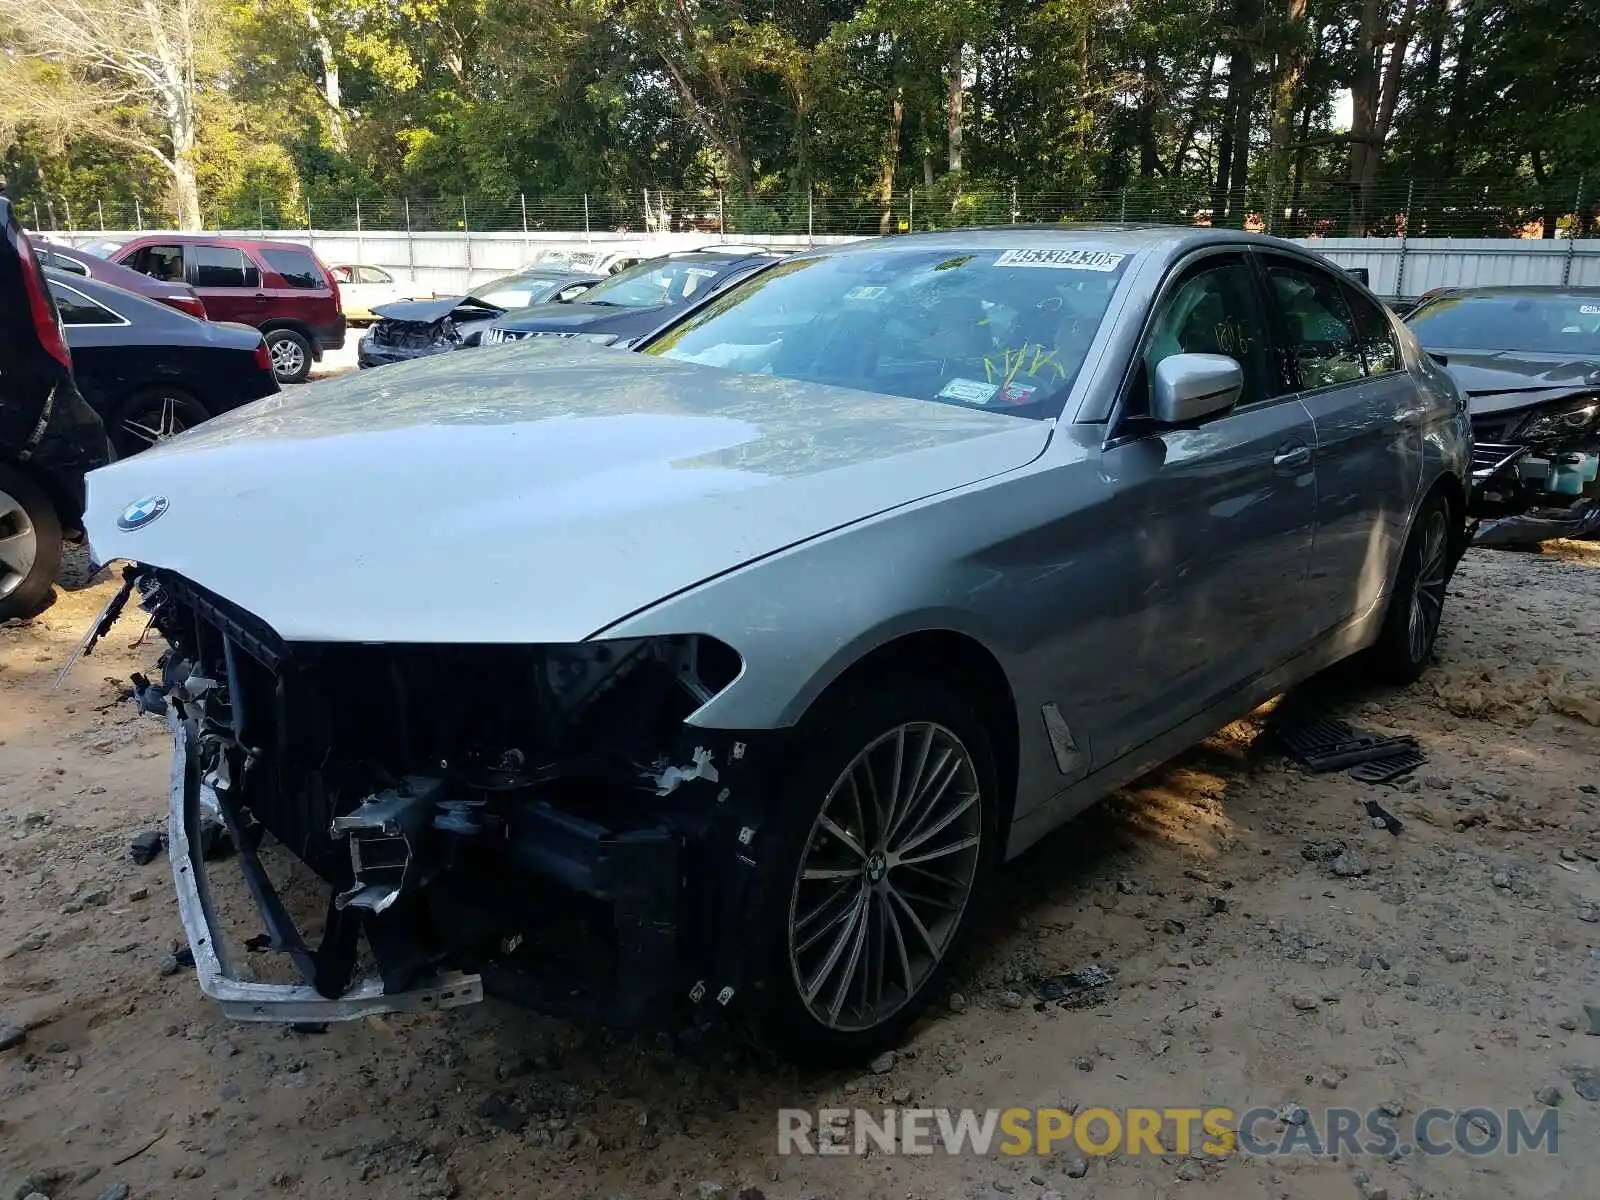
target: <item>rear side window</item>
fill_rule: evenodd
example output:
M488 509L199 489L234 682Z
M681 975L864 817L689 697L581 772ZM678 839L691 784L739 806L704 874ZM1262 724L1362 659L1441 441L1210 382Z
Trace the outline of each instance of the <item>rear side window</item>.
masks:
M359 282L365 284L385 284L393 282L393 278L384 271L378 268L367 266L357 268Z
M322 272L315 259L305 251L291 248L263 248L259 253L269 267L283 278L286 286L290 288L309 290L322 289L325 285Z
M240 249L231 247L204 245L190 246L193 271L193 282L196 287L227 288L260 287L259 271Z
M1401 361L1388 318L1379 306L1366 296L1352 289L1346 288L1345 295L1355 326L1367 374L1373 376L1395 372L1401 369Z
M144 246L135 251L126 261L133 269L153 278L167 282L180 283L185 282L184 248L181 244Z
M51 280L49 286L64 326L117 325L124 323L120 316L74 289Z
M1298 390L1308 391L1362 379L1366 372L1360 344L1340 283L1333 278L1314 269L1282 262L1270 262L1267 267L1270 295L1278 311L1286 340L1285 351L1289 376Z
M74 260L52 252L46 252L46 266L79 276L88 277L88 270L84 265Z

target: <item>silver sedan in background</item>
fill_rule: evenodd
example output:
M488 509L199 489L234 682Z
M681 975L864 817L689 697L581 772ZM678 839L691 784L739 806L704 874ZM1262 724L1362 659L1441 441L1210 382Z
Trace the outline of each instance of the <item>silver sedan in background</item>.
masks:
M1463 535L1471 440L1460 392L1399 321L1351 278L1291 243L1223 230L1018 227L873 240L797 256L710 300L629 352L545 339L409 363L277 396L91 476L90 530L98 557L134 560L128 578L170 645L160 665L177 745L170 836L179 900L204 990L240 1019L302 1021L459 1004L490 990L638 1022L690 1005L747 1009L770 1040L800 1058L871 1055L897 1040L930 997L998 866L1101 796L1308 675L1359 651L1383 678L1412 680L1429 662ZM253 852L241 854L273 945L290 953L306 982L269 985L240 977L223 949L198 848L206 820L222 820L247 847L262 833L313 868L333 896L320 946L302 938ZM575 963L569 926L615 953ZM380 969L354 977L361 933Z

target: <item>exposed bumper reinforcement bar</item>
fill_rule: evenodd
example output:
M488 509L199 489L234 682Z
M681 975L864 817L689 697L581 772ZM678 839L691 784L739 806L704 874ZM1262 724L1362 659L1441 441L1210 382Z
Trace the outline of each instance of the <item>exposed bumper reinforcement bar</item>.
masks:
M188 746L189 734L183 722L174 714L168 717L174 740L168 833L170 859L180 914L193 955L198 983L204 995L218 1003L224 1014L235 1020L280 1023L345 1021L378 1014L434 1011L482 1001L483 989L479 975L444 973L427 987L385 994L382 980L374 976L358 981L337 998L329 999L307 984L274 984L241 980L232 972L226 947L216 935L211 897L199 836L199 782Z

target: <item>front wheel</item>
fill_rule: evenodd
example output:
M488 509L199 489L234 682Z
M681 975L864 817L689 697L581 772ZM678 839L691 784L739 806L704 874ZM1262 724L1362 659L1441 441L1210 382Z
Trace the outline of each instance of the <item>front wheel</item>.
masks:
M47 495L28 478L6 465L0 463L0 620L33 616L46 606L58 568L63 534L58 515Z
M165 441L209 419L210 414L205 407L186 393L168 388L153 388L136 395L120 408L110 431L120 457L127 457Z
M312 355L310 344L305 337L291 329L277 329L268 332L265 337L274 374L280 384L299 383L306 379L311 369Z
M988 881L999 850L997 784L989 736L973 709L959 694L934 681L884 681L826 705L800 728L796 761L802 764L776 798L772 840L763 865L751 955L758 964L755 1005L764 1041L797 1060L866 1058L896 1044L935 992Z
M1404 684L1415 681L1432 661L1441 623L1448 585L1455 565L1451 532L1452 510L1444 497L1436 493L1427 499L1416 519L1401 558L1383 627L1368 656L1374 672L1390 682Z

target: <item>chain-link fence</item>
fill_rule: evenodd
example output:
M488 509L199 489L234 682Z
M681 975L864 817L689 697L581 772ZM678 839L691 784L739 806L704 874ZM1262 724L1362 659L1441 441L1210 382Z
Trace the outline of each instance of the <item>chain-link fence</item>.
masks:
M1220 223L1292 237L1593 237L1600 186L1599 175L1540 184L1529 180L1389 180L1364 189L1341 181L1306 183L1272 180L1251 184L1242 196L1215 193L1201 182L1144 181L1120 188L1046 190L971 184L951 175L929 187L910 187L886 200L874 194L833 194L819 187L752 197L724 191L642 189L637 193L409 198L301 195L294 198L255 196L201 206L207 229L450 232L554 232L579 234L693 232L720 235L867 235L1003 223L1103 221L1192 225ZM177 224L176 213L132 200L99 199L74 205L64 196L19 194L18 209L39 230L73 232L171 229Z

